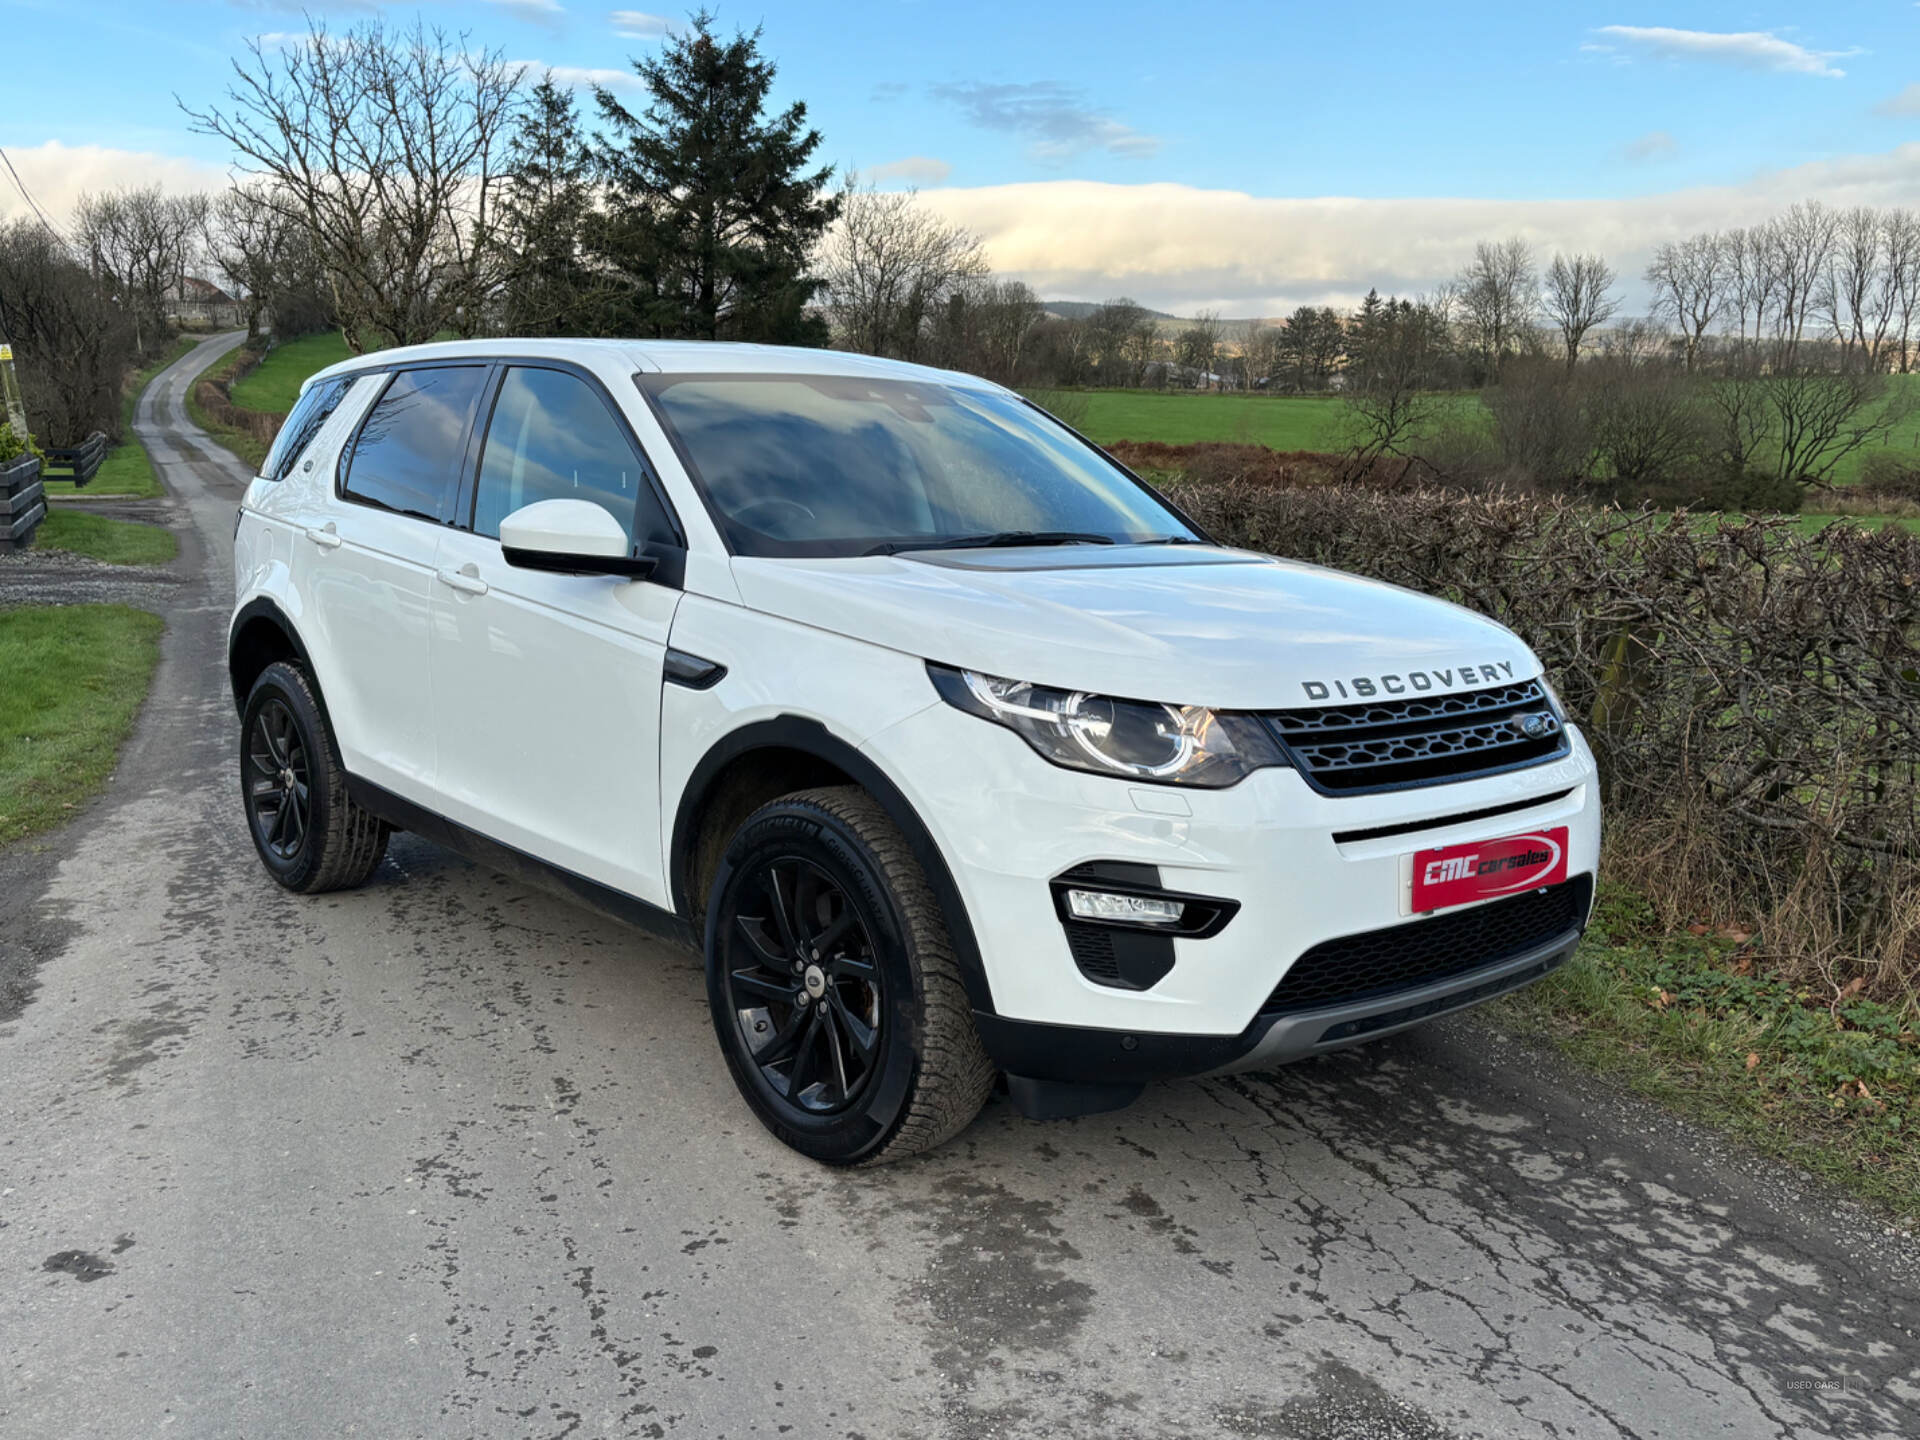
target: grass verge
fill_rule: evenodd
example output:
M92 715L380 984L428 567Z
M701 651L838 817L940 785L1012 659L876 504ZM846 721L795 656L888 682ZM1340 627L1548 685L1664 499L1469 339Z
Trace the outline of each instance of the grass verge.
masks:
M230 402L240 409L283 416L291 411L305 379L330 365L348 359L352 355L338 331L307 336L281 344L269 350L259 366L231 385Z
M151 365L130 377L122 393L122 441L108 452L100 469L82 492L70 481L49 479L44 482L47 500L76 494L124 496L130 498L153 498L163 493L146 452L132 432L133 411L139 396L158 373L192 349L201 337L183 334Z
M0 844L10 843L58 824L105 784L147 692L158 657L163 623L157 616L120 605L0 608L0 691Z
M35 536L35 547L80 554L109 563L124 565L165 565L178 555L178 540L168 529L155 525L114 519L68 506L51 505Z
M1575 1060L1678 1113L1697 1119L1910 1220L1920 1219L1920 1154L1911 1132L1920 1121L1920 1039L1896 1009L1848 995L1834 1004L1765 974L1748 937L1738 933L1668 936L1653 933L1650 909L1637 897L1604 886L1593 927L1575 960L1555 975L1487 1009L1488 1017L1509 1029L1548 1040Z
M189 419L211 438L248 463L257 472L264 462L270 446L270 440L215 417L201 400L202 387L210 383L219 386L230 382L235 373L251 361L253 354L242 347L220 357L194 378L187 388L185 406Z

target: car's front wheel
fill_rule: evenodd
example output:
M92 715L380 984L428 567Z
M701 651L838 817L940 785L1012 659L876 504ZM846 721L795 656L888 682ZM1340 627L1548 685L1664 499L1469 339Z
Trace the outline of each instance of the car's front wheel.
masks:
M296 665L277 661L262 672L252 687L243 714L240 759L242 793L250 832L263 864L280 884L302 894L358 887L374 872L384 855L390 827L351 801L339 752L308 676Z
M707 919L706 952L709 997L717 1034L740 1091L765 1125L784 1142L818 1161L843 1165L892 1161L935 1147L971 1122L989 1093L995 1071L977 1035L941 912L904 838L876 801L856 787L835 787L787 796L755 811L732 840L715 876Z

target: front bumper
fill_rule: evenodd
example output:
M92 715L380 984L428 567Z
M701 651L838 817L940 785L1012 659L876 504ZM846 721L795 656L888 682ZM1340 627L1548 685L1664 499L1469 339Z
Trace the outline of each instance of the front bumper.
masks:
M870 739L867 751L900 785L940 848L968 911L993 1004L978 1020L989 1051L1009 1073L1063 1079L1207 1073L1248 1064L1270 1065L1381 1035L1463 1006L1534 978L1570 953L1580 929L1525 955L1392 995L1378 1004L1267 1016L1261 1010L1295 959L1325 940L1422 921L1408 913L1413 852L1565 824L1570 876L1597 871L1601 821L1591 752L1575 730L1567 757L1527 769L1466 782L1364 796L1320 796L1290 769L1262 770L1228 791L1183 790L1070 771L1043 762L1018 736L940 703ZM1148 989L1130 990L1094 983L1074 961L1047 882L1078 866L1153 865L1164 889L1237 901L1240 911L1217 935L1173 940L1173 968ZM1503 812L1480 820L1451 818L1491 809ZM1417 826L1385 837L1367 832Z
M1381 1038L1454 1011L1480 1004L1540 979L1565 963L1576 950L1582 932L1577 929L1514 958L1429 985L1355 1003L1302 1012L1259 1016L1242 1034L1231 1036L1126 1035L1111 1031L1017 1021L976 1012L975 1020L989 1053L1002 1068L1027 1079L1070 1084L1132 1085L1155 1079L1224 1074L1275 1067Z

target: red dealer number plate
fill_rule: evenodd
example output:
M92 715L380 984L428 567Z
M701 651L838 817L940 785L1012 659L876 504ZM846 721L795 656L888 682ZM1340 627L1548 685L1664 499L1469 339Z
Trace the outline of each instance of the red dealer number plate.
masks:
M1413 857L1411 908L1416 914L1566 881L1568 874L1567 856L1568 828L1563 826L1515 836L1419 851Z

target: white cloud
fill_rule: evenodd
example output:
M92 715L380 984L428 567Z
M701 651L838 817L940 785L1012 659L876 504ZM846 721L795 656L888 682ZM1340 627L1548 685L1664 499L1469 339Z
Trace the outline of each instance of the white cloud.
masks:
M1636 280L1657 243L1703 229L1752 223L1807 198L1835 204L1920 204L1919 142L1882 154L1849 157L1763 174L1735 185L1693 188L1624 199L1527 200L1447 198L1280 198L1170 184L1125 185L1067 181L921 191L922 200L945 217L983 235L994 267L1029 281L1045 298L1097 300L1123 294L1176 314L1214 306L1231 315L1282 314L1302 303L1353 304L1371 287L1406 295L1427 291L1457 272L1478 240L1520 234L1544 256L1555 250L1603 252L1623 278L1631 304L1645 303Z
M1628 160L1636 162L1646 162L1669 157L1677 150L1677 143L1671 134L1663 130L1656 130L1645 133L1628 142L1623 148L1623 153Z
M508 12L523 21L551 30L561 29L566 13L565 8L556 0L487 0L488 3Z
M862 172L863 178L878 182L893 181L904 181L910 184L942 184L950 177L952 168L948 162L932 157L916 155L872 167Z
M1875 107L1876 113L1887 116L1900 117L1920 116L1920 83L1912 83Z
M227 167L172 156L93 146L68 146L52 140L35 148L11 147L6 151L23 183L56 224L65 225L82 193L104 191L127 185L157 185L169 193L225 189L230 182ZM9 220L31 213L9 178L0 173L0 219Z
M1664 58L1703 60L1747 69L1808 74L1837 79L1846 73L1829 62L1859 52L1855 51L1816 51L1768 32L1711 32L1662 27L1612 25L1599 27L1596 33L1627 47ZM1611 48L1605 45L1586 48Z
M542 75L550 73L555 84L564 88L580 90L597 87L615 91L638 88L642 82L631 69L577 67L561 65L548 65L538 60L516 60L507 63L511 66L523 67L527 84L536 83Z
M617 35L630 39L655 39L663 37L670 33L671 23L667 18L634 10L615 10L608 15L608 20Z

